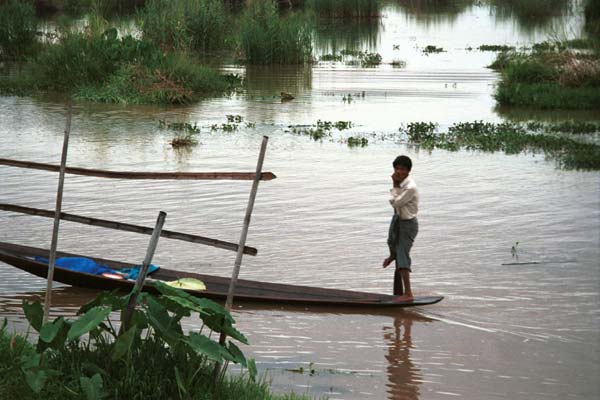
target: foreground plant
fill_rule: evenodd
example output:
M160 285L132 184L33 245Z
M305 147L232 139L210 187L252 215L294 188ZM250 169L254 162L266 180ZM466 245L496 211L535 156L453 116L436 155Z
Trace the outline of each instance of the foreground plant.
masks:
M0 398L66 398L63 396L91 399L109 398L114 399L132 398L155 399L177 398L186 399L211 399L214 392L216 398L228 398L227 391L232 382L224 377L226 368L222 368L217 387L211 387L215 362L226 367L231 362L241 365L247 372L245 385L255 386L256 370L254 361L246 358L235 342L248 344L246 337L235 328L233 318L223 307L209 300L198 298L160 282L153 282L154 287L160 296L139 292L136 308L129 324L120 333L109 317L111 313L124 311L131 295L121 297L114 294L103 293L78 311L79 319L73 320L59 317L42 325L43 310L39 302L22 303L26 318L40 335L35 349L20 340L15 344L11 340L8 353L0 358L6 365L0 365L3 375L10 373L11 382L0 384ZM187 333L182 328L181 319L197 315L203 323L200 330ZM214 332L217 336L223 332L230 339L223 345L210 338ZM18 397L3 397L12 393L19 393Z

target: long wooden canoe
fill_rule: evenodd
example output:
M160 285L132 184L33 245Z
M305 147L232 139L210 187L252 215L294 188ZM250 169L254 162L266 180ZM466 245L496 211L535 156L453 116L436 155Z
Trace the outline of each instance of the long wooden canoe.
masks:
M383 294L302 286L245 280L239 279L236 284L235 301L306 305L321 305L368 308L379 307L407 307L433 304L443 300L442 296L419 296L410 301L394 302L394 296ZM203 281L207 289L202 291L186 290L187 292L196 296L220 300L226 299L230 278L172 270L161 267L158 271L154 272L147 281L144 290L153 291L152 280L171 281L183 278L194 278ZM0 261L43 278L47 276L48 264L34 260L36 256L48 258L49 250L0 242ZM114 290L131 291L134 281L113 279L66 269L55 266L54 281L74 286L105 290ZM91 257L86 257L116 270L133 267L133 264ZM74 253L57 252L57 257L83 257Z

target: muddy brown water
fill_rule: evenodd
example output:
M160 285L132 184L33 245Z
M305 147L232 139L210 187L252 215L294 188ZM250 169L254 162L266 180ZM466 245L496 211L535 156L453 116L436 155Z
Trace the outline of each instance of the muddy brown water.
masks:
M426 152L405 144L396 135L399 125L413 121L434 121L445 127L458 121L553 120L600 121L598 112L549 112L497 108L491 94L499 76L486 68L494 54L466 49L484 44L526 45L558 34L575 35L581 28L581 15L568 12L530 26L480 3L456 2L463 5L446 12L388 5L377 28L353 40L364 49L381 52L385 64L401 58L407 67L362 68L341 63L321 63L311 68L223 68L248 76L248 93L183 107L134 107L75 104L68 163L73 166L119 170L160 171L253 171L262 134L270 137L265 167L279 178L261 183L247 243L259 249L258 257L244 257L241 278L377 292L391 292L392 271L379 267L386 252L385 240L390 214L387 198L392 159L401 152L414 158L414 176L421 189L420 232L413 251L415 293L445 295L443 303L416 309L357 314L345 309L313 309L236 305L233 315L252 344L245 348L278 392L294 391L337 399L494 399L598 398L600 361L600 176L598 172L562 171L541 155L436 151ZM62 211L152 226L160 209L167 212L166 228L232 241L238 240L250 186L249 182L132 181L108 180L67 175ZM65 104L48 99L0 97L0 157L54 163L60 161ZM62 222L59 249L137 263L142 260L149 237ZM57 176L47 172L0 167L0 202L50 209L54 207ZM236 254L163 238L153 261L158 265L229 276ZM46 282L0 263L0 316L9 318L9 329L26 330L20 301L43 295ZM1 212L0 240L49 248L52 220ZM158 119L202 125L198 145L186 151L174 151L169 142L176 133L158 127ZM314 125L317 120L352 121L354 127L319 142L291 132L289 125ZM69 316L95 293L85 290L57 285L54 313ZM237 132L212 132L208 126L226 122L226 114L244 116ZM369 146L350 149L343 141L349 136L367 136ZM316 41L316 52L331 52L332 34ZM425 55L421 48L431 44L448 50L444 53ZM277 95L281 90L295 94L295 100L282 103ZM198 320L185 320L188 329L197 329ZM518 261L510 252L518 241Z

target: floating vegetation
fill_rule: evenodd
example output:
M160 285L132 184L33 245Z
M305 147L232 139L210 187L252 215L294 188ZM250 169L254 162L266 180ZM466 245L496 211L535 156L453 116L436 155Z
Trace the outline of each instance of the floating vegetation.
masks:
M216 131L220 130L226 132L233 132L239 130L240 126L244 121L243 116L239 115L226 115L227 122L220 124L212 124L210 127L211 131ZM245 122L245 127L250 128L254 128L256 123Z
M400 60L394 60L389 64L396 68L405 68L406 66L406 61Z
M380 65L382 60L382 56L378 53L362 52L359 53L359 58L361 66L366 67L371 67Z
M547 123L536 121L532 121L525 124L528 130L540 132L566 133L573 134L587 134L600 133L600 123L596 123L581 121L566 121L559 123Z
M340 54L341 55L331 54L326 54L324 55L319 57L319 60L322 61L334 62L338 62L342 61L343 56Z
M292 133L301 135L305 135L310 137L314 140L321 140L326 137L331 137L331 131L334 129L341 131L352 128L352 123L349 121L339 121L335 122L318 120L316 125L304 125L290 126Z
M525 126L513 123L485 123L481 121L456 123L449 127L447 132L438 132L438 125L431 122L422 122L410 123L400 128L400 132L406 136L409 142L430 150L437 148L453 151L462 149L489 152L503 151L507 154L517 154L523 152L543 152L548 158L556 160L561 168L573 169L596 170L600 169L600 145L592 143L584 143L561 135L539 134L529 133Z
M201 129L196 124L192 124L183 122L169 122L165 120L158 120L159 128L164 129L170 129L178 132L174 138L170 142L173 148L177 149L186 148L199 144L195 137L195 135L199 134Z
M364 137L357 137L351 136L347 139L347 143L349 147L366 147L368 144L368 139Z
M426 54L437 53L445 52L445 50L444 49L440 47L436 47L435 45L428 45L421 51Z
M483 51L489 51L498 52L502 51L504 52L508 51L515 50L515 46L501 45L482 45L478 47L478 50Z

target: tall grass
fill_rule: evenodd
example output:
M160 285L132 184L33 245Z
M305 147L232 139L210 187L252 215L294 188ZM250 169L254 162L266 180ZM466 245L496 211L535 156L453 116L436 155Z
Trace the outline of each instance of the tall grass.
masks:
M148 0L144 8L138 12L139 19L143 37L165 50L188 50L192 49L203 53L223 49L226 43L226 39L229 31L229 17L221 0Z
M279 16L277 3L273 0L255 0L245 9L240 19L240 46L247 63L252 64L302 64L310 61L312 54L312 32L309 21L303 14L291 14L283 17Z
M305 0L305 6L315 12L319 17L330 18L366 18L379 17L382 5L382 0Z
M36 50L37 44L36 36L37 28L37 21L32 1L6 0L8 1L0 1L0 59L7 59L22 58L31 54Z

